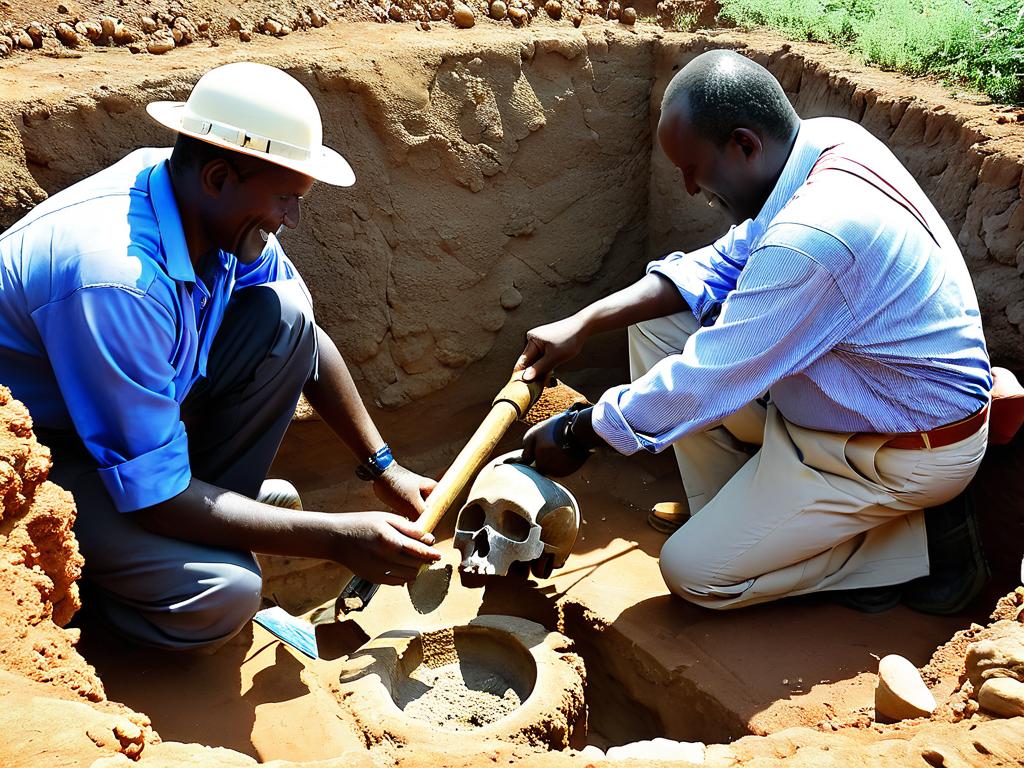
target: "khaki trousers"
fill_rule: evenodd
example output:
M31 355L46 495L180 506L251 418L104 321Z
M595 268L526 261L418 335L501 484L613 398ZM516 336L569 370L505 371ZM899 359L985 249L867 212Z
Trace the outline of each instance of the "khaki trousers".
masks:
M692 602L715 609L733 608L818 591L885 586L928 575L929 567L923 509L947 502L966 488L981 462L987 442L987 427L959 443L932 450L910 450L885 447L886 437L863 433L835 433L803 428L787 421L772 404L752 403L718 424L673 443L685 492L693 517L666 542L661 553L661 570L670 591ZM689 312L642 323L629 329L631 375L636 379L668 355L678 354L698 325Z

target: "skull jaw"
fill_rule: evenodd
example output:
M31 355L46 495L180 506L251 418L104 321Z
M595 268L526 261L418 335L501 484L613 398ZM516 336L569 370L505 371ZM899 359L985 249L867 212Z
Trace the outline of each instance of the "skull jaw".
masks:
M530 562L544 555L544 545L540 538L541 530L539 526L532 527L526 541L516 541L500 534L489 525L477 531L456 531L453 544L464 555L459 570L469 574L506 576L511 565L516 562Z

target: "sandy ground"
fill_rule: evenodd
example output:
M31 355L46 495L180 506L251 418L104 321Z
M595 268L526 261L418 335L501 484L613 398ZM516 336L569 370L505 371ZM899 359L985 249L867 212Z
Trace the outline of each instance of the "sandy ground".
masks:
M580 501L585 521L577 547L565 567L548 580L494 579L484 587L468 587L456 580L437 612L424 616L415 610L404 587L384 587L356 620L371 637L392 629L419 629L467 622L479 613L515 614L559 629L577 640L589 669L591 742L602 747L658 736L687 741L728 742L747 733L771 734L798 725L829 729L871 722L875 673L878 657L897 652L920 666L957 630L985 617L991 608L979 606L973 615L951 618L927 617L900 607L879 615L858 614L822 598L787 601L724 614L703 610L670 596L658 572L657 553L665 537L644 525L644 510L655 501L671 498L678 489L674 463L667 455L630 462L622 457L600 456L567 482ZM109 696L149 715L162 738L229 747L262 759L323 760L358 738L334 721L321 738L305 738L326 720L322 700L310 693L308 673L328 664L300 658L256 626L214 657L184 660L125 646L94 624L84 623L81 650L103 679ZM273 471L282 477L316 470L307 459L293 466L296 456L325 455L310 447L333 439L319 422L295 423ZM300 486L307 507L352 509L371 500L352 496L348 488ZM454 513L443 522L440 545L449 563L456 564L460 554L451 548Z

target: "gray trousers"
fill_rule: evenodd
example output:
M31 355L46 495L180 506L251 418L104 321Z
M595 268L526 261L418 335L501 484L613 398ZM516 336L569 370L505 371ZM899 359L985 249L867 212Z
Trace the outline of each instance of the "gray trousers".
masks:
M74 529L85 561L86 599L119 633L140 644L168 649L214 649L235 635L259 608L262 582L259 568L251 552L201 545L148 532L128 513L117 512L97 473L96 464L74 433L39 430L39 440L52 449L54 465L49 478L74 494L78 512ZM302 389L316 363L316 329L309 301L299 281L284 281L240 290L232 299L210 352L207 378L197 381L180 407L187 432L192 476L198 479L255 499L287 428Z

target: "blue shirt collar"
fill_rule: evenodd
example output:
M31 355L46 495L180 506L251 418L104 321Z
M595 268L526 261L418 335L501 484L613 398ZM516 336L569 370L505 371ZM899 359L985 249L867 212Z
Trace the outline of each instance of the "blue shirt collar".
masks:
M806 121L801 120L793 147L776 184L755 220L759 231L763 232L806 180L817 160L828 145L822 141L821 131L813 131Z
M149 176L149 193L160 235L161 245L165 259L165 268L168 276L176 281L196 283L197 279L191 260L170 178L169 161L165 160L153 166Z

